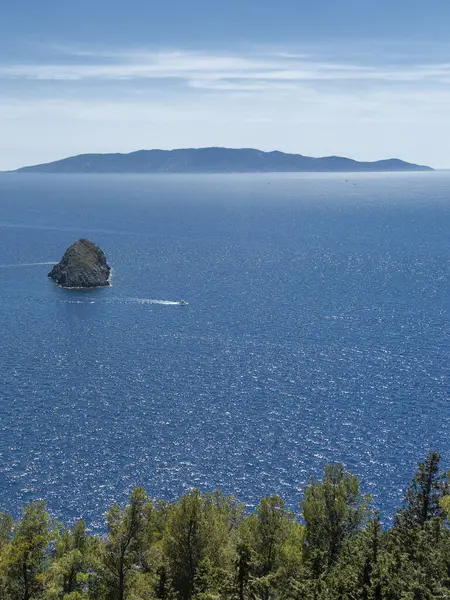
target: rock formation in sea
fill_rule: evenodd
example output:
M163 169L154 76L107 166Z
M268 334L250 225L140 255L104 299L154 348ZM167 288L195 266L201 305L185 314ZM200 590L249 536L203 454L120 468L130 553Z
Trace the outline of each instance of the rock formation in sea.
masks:
M64 254L60 262L53 267L48 276L58 284L66 288L89 288L110 286L110 280L109 280L111 269L107 263L105 255L101 249L88 239L80 239L69 247Z

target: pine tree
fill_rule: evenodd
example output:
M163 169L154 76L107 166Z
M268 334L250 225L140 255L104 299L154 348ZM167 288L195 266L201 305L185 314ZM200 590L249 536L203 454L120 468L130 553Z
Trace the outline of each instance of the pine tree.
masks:
M441 498L440 502L440 506L443 513L449 522L450 520L450 493L447 492L445 496Z
M240 541L237 546L237 555L235 563L235 587L238 600L246 600L248 596L247 595L252 569L252 549L249 543L245 541Z
M40 577L43 572L49 544L52 538L51 521L43 502L34 502L27 506L24 511L22 520L15 527L13 536L6 555L6 587L8 600L31 600L38 596L42 588Z
M259 591L258 595L264 600L269 597L274 577L280 565L283 547L294 519L293 514L286 509L284 502L278 495L261 499L255 514L248 517L242 528L242 539L248 541L253 552L252 571L253 579L252 590Z
M439 469L440 455L435 452L431 452L427 457L424 462L419 463L417 472L412 482L405 495L404 502L405 506L398 511L395 520L396 526L408 530L416 528L422 528L432 517L442 517L443 513L440 505L440 501L446 492L447 484L445 476L439 474Z
M202 495L198 490L194 490L188 494L182 497L178 504L174 506L169 518L167 526L167 534L165 540L165 552L167 557L170 574L174 589L180 596L181 600L189 600L192 596L194 589L194 583L198 567L206 553L207 542L205 533Z
M377 512L374 517L368 523L365 533L367 544L366 554L362 577L362 589L361 600L381 600L381 587L379 581L376 580L376 571L378 564L382 534L382 529L379 515Z
M14 523L13 518L9 514L5 513L0 513L0 550L7 544L10 542Z
M306 490L304 500L301 505L303 516L307 526L306 546L310 560L313 564L313 570L317 576L327 564L332 564L337 560L340 549L347 538L358 531L365 519L368 499L360 495L358 478L345 471L343 464L326 465L323 482L314 480Z
M130 497L129 505L122 511L118 505L114 505L106 515L108 537L104 545L101 560L105 584L108 596L112 600L125 600L129 595L133 570L138 567L142 558L142 540L146 527L146 505L148 501L145 491L141 488L135 488Z
M86 598L91 572L88 556L88 549L92 544L92 540L88 538L84 521L80 521L71 529L62 529L56 537L54 544L54 550L50 566L44 573L42 579L44 586L44 600L58 599L67 596L72 597L76 594L81 599Z

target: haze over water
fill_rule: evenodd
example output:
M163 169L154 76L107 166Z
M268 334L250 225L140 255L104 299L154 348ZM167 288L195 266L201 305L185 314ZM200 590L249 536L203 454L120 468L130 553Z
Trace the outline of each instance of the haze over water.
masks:
M83 515L94 528L111 502L124 500L134 485L143 485L153 497L175 498L190 487L224 490L253 506L261 496L278 492L295 509L307 481L330 461L342 461L361 478L363 491L371 493L385 515L394 512L419 462L431 448L441 452L446 467L450 465L449 292L450 173L367 175L81 176L0 176L0 508L15 513L28 501L44 497L54 514L67 520ZM78 237L88 237L101 246L113 268L113 288L83 292L61 290L46 279L50 264ZM183 298L190 303L186 307L170 304Z

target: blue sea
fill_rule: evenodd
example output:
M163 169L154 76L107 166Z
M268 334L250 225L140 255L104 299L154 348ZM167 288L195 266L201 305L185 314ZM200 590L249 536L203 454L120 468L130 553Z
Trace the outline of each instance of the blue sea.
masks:
M433 448L442 454L442 468L450 466L450 173L413 174L171 175L129 176L0 175L0 509L17 515L26 502L43 497L54 515L68 522L83 515L91 528L102 527L103 512L115 501L123 502L134 486L143 485L152 497L173 499L192 487L234 494L252 509L263 495L280 494L295 511L309 478L320 475L326 462L341 461L360 478L363 493L371 493L386 520L397 508L420 460ZM61 290L46 278L52 264L78 237L88 237L102 247L113 269L112 288L87 291ZM189 306L175 304L185 298Z

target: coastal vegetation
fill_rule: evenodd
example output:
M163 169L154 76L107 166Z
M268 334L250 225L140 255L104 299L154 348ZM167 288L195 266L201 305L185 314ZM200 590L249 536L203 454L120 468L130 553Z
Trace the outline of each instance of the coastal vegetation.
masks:
M53 519L42 502L30 503L17 521L7 514L0 514L0 598L7 600L358 600L422 600L450 598L450 495L448 475L439 471L439 455L432 452L419 466L402 504L391 520L382 521L370 498L361 493L358 479L340 464L326 466L322 479L313 479L305 491L298 515L288 509L280 497L270 496L262 499L255 511L248 512L240 502L217 491L208 493L193 489L175 502L150 500L143 488L134 489L126 506L113 505L106 514L104 534L88 533L83 520L68 528Z

